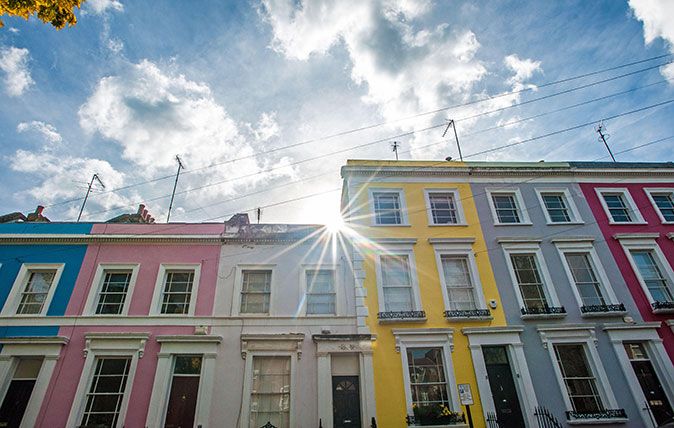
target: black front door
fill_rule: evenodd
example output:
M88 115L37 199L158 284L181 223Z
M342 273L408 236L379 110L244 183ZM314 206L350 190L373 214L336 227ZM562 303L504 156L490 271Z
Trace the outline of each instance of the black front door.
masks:
M624 345L639 383L644 394L648 408L657 425L670 421L674 418L674 413L667 396L651 362L644 346L640 343L627 343Z
M359 381L358 376L332 376L333 398L333 422L334 428L344 428L361 427L360 406Z
M483 346L483 351L489 382L499 424L503 427L523 427L525 426L517 392L513 377L506 346Z

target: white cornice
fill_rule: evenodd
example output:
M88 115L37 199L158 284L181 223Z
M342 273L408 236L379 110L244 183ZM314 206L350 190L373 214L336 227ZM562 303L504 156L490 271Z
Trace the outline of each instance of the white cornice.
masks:
M471 244L475 243L475 237L458 237L456 238L428 238L428 242L433 245L437 245L460 244Z
M21 337L10 337L0 338L0 344L5 345L66 345L69 341L68 337L58 336L23 336Z
M638 239L656 239L660 237L660 233L656 232L654 233L622 233L614 234L613 237L615 240Z
M566 237L560 237L551 239L550 242L555 243L563 243L584 242L593 242L596 238L592 236L568 236Z
M55 234L0 234L0 244L68 244L72 245L83 244L179 244L224 245L230 243L239 243L244 242L262 244L269 244L295 242L305 237L259 237L224 236L218 235L169 235L135 234L123 235L119 234L99 235ZM320 239L319 236L313 239Z
M484 327L468 328L464 328L461 330L464 335L495 334L521 333L525 328L521 326L506 326L500 327L496 327Z
M219 343L223 340L221 336L213 335L159 335L155 337L157 342L161 343L165 342L186 343Z
M606 331L621 330L640 330L645 329L649 330L654 329L661 327L661 322L644 322L637 324L614 323L608 324L604 324L602 329Z
M416 244L417 240L416 238L387 238L383 237L381 238L371 238L368 240L384 245L412 245Z
M497 243L501 244L504 243L541 243L542 239L531 238L525 237L500 237L496 239Z

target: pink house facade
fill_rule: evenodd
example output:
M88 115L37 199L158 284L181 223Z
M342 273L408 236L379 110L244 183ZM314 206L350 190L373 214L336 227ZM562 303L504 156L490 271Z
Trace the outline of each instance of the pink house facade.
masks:
M641 165L602 164L595 167L604 171L595 175L605 178L579 183L582 191L595 216L596 220L641 315L644 321L655 325L670 358L674 360L674 165L670 163Z

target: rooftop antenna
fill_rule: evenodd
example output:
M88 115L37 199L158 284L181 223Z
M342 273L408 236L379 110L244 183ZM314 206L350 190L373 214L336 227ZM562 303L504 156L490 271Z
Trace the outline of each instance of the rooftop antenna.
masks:
M105 188L105 186L101 180L97 173L94 173L88 185L87 191L82 205L77 218L77 222L79 222L81 218L83 211L89 195L91 191L94 181L96 181L103 187L101 188Z
M260 222L261 216L262 211L260 207L259 206L256 210L257 224L261 223Z
M400 143L396 141L395 141L391 143L392 149L392 151L395 153L396 159L397 162L399 159L398 150L400 147Z
M613 162L616 162L616 160L607 142L607 141L610 137L610 135L606 132L606 128L603 123L603 121L601 121L595 128L595 130L599 135L598 141L603 142L605 146L608 151L611 158L612 158Z
M178 154L174 157L178 164L178 167L176 177L174 184L173 191L171 197L170 203L167 216L167 224L169 221L173 203L176 189L181 169L185 168Z
M455 138L458 150L459 156L461 161L463 161L463 159L460 145L457 132L456 127L455 121L452 119L450 119L446 128L442 135L443 139L446 135L450 127L452 127L454 131Z

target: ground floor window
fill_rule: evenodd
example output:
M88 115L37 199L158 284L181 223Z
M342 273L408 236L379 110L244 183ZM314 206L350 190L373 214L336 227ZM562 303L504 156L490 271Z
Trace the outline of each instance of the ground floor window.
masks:
M602 411L604 408L597 386L597 381L588 362L585 350L582 344L555 344L554 349L557 360L565 387L574 412L581 413L590 413Z
M20 426L22 420L35 385L42 363L42 358L20 358L4 399L0 408L0 427L11 427Z
M287 356L254 356L250 405L249 428L259 428L269 422L278 428L290 428L291 370L291 358Z
M113 427L117 425L121 407L126 388L127 380L132 359L128 358L97 358L95 364L95 371L86 398L86 404L80 425L82 427Z

